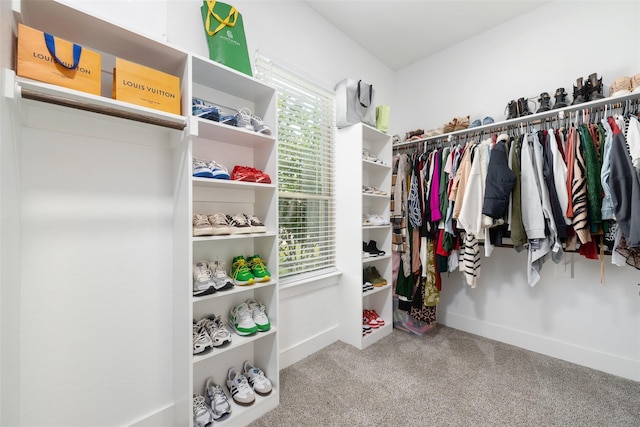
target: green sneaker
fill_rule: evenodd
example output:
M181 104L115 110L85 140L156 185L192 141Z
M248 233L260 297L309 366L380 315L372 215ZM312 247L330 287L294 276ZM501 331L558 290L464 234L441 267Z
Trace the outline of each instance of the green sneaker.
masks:
M231 274L236 285L249 285L253 284L255 280L254 276L249 268L249 266L243 256L236 256L233 260Z
M258 282L265 282L270 280L271 275L264 264L259 255L254 255L246 259L253 275Z

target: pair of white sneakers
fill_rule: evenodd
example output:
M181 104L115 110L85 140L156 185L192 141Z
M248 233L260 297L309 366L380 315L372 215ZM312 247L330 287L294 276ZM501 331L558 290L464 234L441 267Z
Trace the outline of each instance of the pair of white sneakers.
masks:
M231 334L226 328L220 316L210 315L198 321L193 320L193 354L199 354L213 347L220 347L231 342Z
M212 294L216 292L229 289L234 287L233 280L228 276L222 262L216 261L206 262L208 261L200 261L193 265L193 296L202 296Z
M227 377L227 386L233 400L237 403L244 406L253 404L255 400L255 394L265 396L271 393L272 389L272 384L261 369L253 365L249 361L245 361L241 372L239 372L233 367L229 369Z
M213 378L209 378L206 382L204 396L198 394L194 394L193 399L193 405L194 427L207 427L211 425L214 420L218 420L228 414L231 414L232 410L229 400L222 387L214 382Z

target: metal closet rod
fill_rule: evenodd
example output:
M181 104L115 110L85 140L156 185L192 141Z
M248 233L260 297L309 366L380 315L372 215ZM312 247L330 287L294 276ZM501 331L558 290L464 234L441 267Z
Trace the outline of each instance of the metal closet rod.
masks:
M485 131L500 128L516 128L518 124L536 122L536 124L555 116L560 120L566 119L565 114L580 111L590 110L590 112L602 110L603 107L608 106L611 110L622 107L626 101L640 99L640 93L632 93L624 95L596 100L538 113L534 113L529 115L503 121L447 133L395 144L391 147L396 148L409 146L427 142L436 142L445 139L451 141L453 137L474 133L484 133Z

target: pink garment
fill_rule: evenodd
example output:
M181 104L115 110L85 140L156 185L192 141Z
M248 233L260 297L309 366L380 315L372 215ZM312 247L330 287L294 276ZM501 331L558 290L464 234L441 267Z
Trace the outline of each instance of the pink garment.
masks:
M434 222L440 221L442 218L442 214L440 210L440 201L439 197L440 181L440 157L439 153L436 153L433 158L434 164L430 190L429 202L431 214L431 221Z

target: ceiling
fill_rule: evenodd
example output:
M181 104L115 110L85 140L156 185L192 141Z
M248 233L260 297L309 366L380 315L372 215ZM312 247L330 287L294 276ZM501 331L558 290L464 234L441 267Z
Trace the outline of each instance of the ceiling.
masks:
M307 0L306 4L390 68L395 71L448 47L514 18L544 4L550 0L489 0L412 0Z

